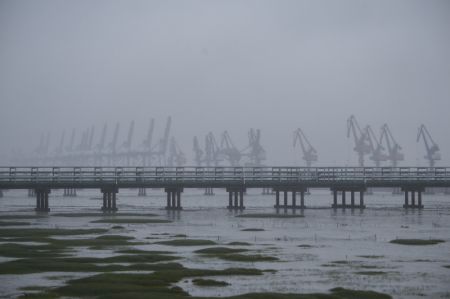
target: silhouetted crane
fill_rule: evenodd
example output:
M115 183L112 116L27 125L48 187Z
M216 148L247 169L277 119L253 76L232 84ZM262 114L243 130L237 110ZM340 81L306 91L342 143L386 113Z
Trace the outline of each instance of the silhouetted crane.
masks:
M302 159L306 162L307 167L311 167L312 166L312 162L316 162L318 159L317 151L315 149L310 143L308 139L300 128L299 128L294 132L293 139L293 143L294 149L298 143L300 144L302 151L303 155Z
M382 162L387 161L388 157L383 151L385 150L381 143L381 135L379 139L378 140L374 133L372 129L368 124L365 129L365 132L368 138L369 143L371 151L371 155L369 158L373 161L375 162L376 167L380 167L381 163Z
M143 162L143 166L146 166L151 165L151 161L153 153L152 150L152 144L154 128L154 121L153 117L150 121L149 126L147 133L146 139L144 140L142 144L144 149L144 152L142 158Z
M206 166L218 166L220 161L221 161L220 153L220 149L212 132L209 132L205 137L205 159L204 159Z
M358 155L358 163L360 167L364 167L364 155L369 154L371 150L368 139L367 133L362 131L355 117L352 114L347 121L347 137L350 138L350 135L353 134L355 144L354 151L356 151Z
M197 166L201 166L203 161L203 154L204 154L200 147L199 142L197 137L195 136L193 139L193 145L194 157L195 165Z
M384 124L381 129L382 133L381 134L381 138L380 143L383 143L383 140L385 140L387 147L388 151L388 155L387 157L391 162L391 166L396 167L397 167L398 161L403 161L404 159L404 154L399 151L402 149L393 136L387 124Z
M429 163L430 168L435 166L435 161L440 160L441 156L439 152L439 146L435 143L430 134L426 128L423 124L419 127L417 137L417 141L418 143L421 137L422 137L426 150L426 154L424 157Z
M185 165L186 161L186 157L177 144L174 137L172 137L170 141L170 145L169 152L168 161L167 165L171 167L175 166L179 167Z
M253 128L249 130L248 135L249 144L248 145L242 152L244 152L248 150L248 152L249 153L243 154L249 158L249 163L246 164L249 166L261 166L262 164L261 162L265 160L266 158L266 153L264 149L260 143L260 138L261 134L259 129L254 130Z
M220 148L220 152L224 157L229 162L231 166L238 166L241 158L241 153L234 145L227 131L223 131L221 141Z

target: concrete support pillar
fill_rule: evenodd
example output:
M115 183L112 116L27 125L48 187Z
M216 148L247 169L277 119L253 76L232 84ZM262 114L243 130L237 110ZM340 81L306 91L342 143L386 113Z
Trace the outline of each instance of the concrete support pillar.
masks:
M42 212L46 212L50 211L49 206L49 202L48 197L50 193L50 189L37 189L36 191L35 189L36 202L36 206L35 211Z
M238 196L238 192L236 191L234 191L234 208L237 208L238 206L238 199L239 201Z
M422 191L418 191L418 208L421 209L423 208L422 201Z
M304 209L305 207L304 202L305 192L303 191L301 191L300 194L301 197L300 198L301 202L300 200L300 205L301 209Z
M177 209L181 209L181 192L179 190L176 192L177 200Z
M416 207L415 198L415 191L411 191L411 205L414 209Z
M228 192L229 196L229 203L228 207L229 209L233 208L233 193L230 191Z
M332 207L336 209L337 207L337 190L333 190L333 203Z
M284 208L287 208L288 202L288 191L284 191Z
M296 206L296 191L292 191L292 208L294 208L295 210Z
M362 191L360 191L360 207L361 209L365 208L364 201L364 192Z
M171 195L172 205L171 204L172 208L172 209L176 209L176 192L174 191L170 191Z
M342 191L342 208L345 209L346 207L346 191Z
M279 208L280 204L280 194L279 190L276 190L276 202L275 207L278 208Z
M117 205L117 197L118 189L114 187L109 187L107 188L102 188L101 191L103 194L103 201L102 210L105 212L114 212L118 210Z
M406 190L403 192L405 192L404 205L404 206L402 207L407 208L409 207L409 203L408 192L410 191Z
M146 188L141 187L139 188L138 189L138 196L144 196L148 195L146 193Z
M351 191L351 208L354 209L355 207L355 191Z
M34 189L28 189L28 197L35 197L36 196L35 191Z
M244 209L243 197L244 191L240 190L242 191L239 191L240 201L239 209L240 207L240 209Z
M171 209L171 196L170 192L167 192L166 190L167 200L166 209Z
M167 195L166 201L167 199L167 204L166 209L169 210L180 210L182 209L181 202L181 192L184 190L181 188L165 188L165 191Z

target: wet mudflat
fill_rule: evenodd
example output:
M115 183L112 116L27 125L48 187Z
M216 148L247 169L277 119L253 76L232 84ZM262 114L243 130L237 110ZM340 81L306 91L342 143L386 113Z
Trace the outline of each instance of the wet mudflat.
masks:
M215 197L204 197L201 190L186 191L182 196L183 211L167 211L163 209L165 197L162 191L151 190L148 197L137 197L137 190L121 190L117 214L113 215L99 213L100 202L95 191L86 190L78 192L78 197L64 197L56 190L50 199L51 212L47 215L33 213L34 200L21 191L8 191L0 201L0 297L46 298L99 296L99 298L144 297L162 298L242 296L246 298L277 298L278 294L292 294L282 298L303 298L295 294L327 293L332 298L420 298L426 297L447 298L450 292L450 198L442 195L427 195L424 200L425 209L421 211L402 210L402 197L384 193L366 196L366 210L336 210L326 209L331 203L331 194L322 190L307 197L307 205L314 208L303 211L274 210L274 197L258 195L259 190L251 190L245 198L246 209L242 212L225 210L228 198L218 190Z

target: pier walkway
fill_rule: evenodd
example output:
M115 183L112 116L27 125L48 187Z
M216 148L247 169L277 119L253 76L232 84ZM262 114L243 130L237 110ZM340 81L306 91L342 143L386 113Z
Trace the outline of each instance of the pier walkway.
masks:
M450 187L450 167L309 167L147 167L0 167L0 189L28 189L30 194L36 196L36 211L49 211L49 195L52 189L64 189L64 195L76 196L76 189L99 189L103 194L102 210L107 211L117 211L116 198L120 188L138 188L141 195L145 195L145 188L163 188L167 194L166 209L181 209L181 193L188 188L204 188L210 190L214 188L224 188L229 194L228 209L244 209L244 195L247 189L254 188L272 189L275 195L275 208L305 208L305 193L311 188L329 188L333 195L332 208L364 208L364 194L368 188L387 187L396 188L405 194L404 208L422 208L422 194L427 187ZM359 195L359 203L355 203L355 194ZM351 194L348 202L346 196L347 192ZM292 192L290 204L288 192ZM338 204L338 195L342 197Z

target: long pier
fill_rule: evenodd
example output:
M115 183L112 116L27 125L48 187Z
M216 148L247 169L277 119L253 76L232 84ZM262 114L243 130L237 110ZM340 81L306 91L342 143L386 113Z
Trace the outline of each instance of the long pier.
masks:
M436 187L450 187L450 167L285 167L0 167L0 189L28 189L30 194L36 197L36 211L49 211L49 195L52 189L64 189L64 193L74 197L76 189L99 189L103 195L102 211L112 212L117 210L116 199L120 188L138 188L140 194L145 194L145 188L163 188L167 195L166 209L182 209L181 194L186 188L225 188L229 195L228 209L244 209L244 195L247 189L254 188L273 189L275 196L275 208L305 209L305 195L309 188L330 188L333 196L332 208L364 208L364 194L368 188L387 187L397 188L404 192L404 208L423 208L422 197L425 188ZM359 195L359 203L355 203L355 195ZM350 195L350 201L345 197L348 191ZM341 202L337 202L340 194Z

